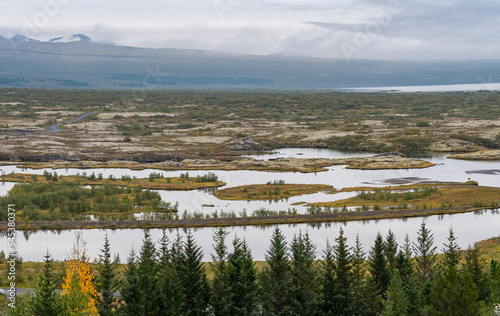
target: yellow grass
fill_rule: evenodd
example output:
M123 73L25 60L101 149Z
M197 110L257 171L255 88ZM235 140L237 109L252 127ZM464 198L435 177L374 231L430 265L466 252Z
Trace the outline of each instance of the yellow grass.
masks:
M320 191L330 190L334 188L330 185L312 184L290 184L274 185L261 184L257 185L247 185L228 188L215 191L214 194L217 198L224 200L262 200L285 199L294 196L316 193Z

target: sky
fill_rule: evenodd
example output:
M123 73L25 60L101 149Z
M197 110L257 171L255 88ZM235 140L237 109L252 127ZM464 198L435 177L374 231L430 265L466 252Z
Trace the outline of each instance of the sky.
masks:
M500 50L500 5L497 0L328 0L105 0L0 0L0 34L7 37L19 34L41 40L76 33L82 33L99 42L111 42L121 45L158 48L181 48L211 50L258 55L279 54L328 58L403 60L420 60L498 59Z

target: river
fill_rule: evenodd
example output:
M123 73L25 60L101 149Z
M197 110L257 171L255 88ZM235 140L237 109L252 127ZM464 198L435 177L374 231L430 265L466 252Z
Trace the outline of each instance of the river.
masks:
M246 184L260 184L279 179L289 183L304 183L327 184L339 188L363 185L378 186L386 186L394 183L403 184L424 181L459 181L476 180L480 185L500 187L500 162L467 161L447 159L445 155L438 155L428 155L424 158L436 164L434 167L422 169L384 170L361 170L347 169L343 166L331 166L328 171L308 174L288 172L284 173L252 171L225 171L213 170L229 187ZM448 233L448 229L453 226L461 246L466 247L471 243L483 239L500 235L500 214L488 211L481 215L472 213L409 219L404 220L398 219L358 222L323 224L318 228L305 224L280 226L289 241L298 230L308 231L320 251L324 248L327 239L332 240L337 237L339 228L344 227L351 244L358 232L366 250L370 247L378 230L385 235L390 227L395 233L399 241L403 241L407 232L414 242L418 227L424 219L435 234L436 244L440 249ZM347 197L347 195L335 195L319 193L296 197L280 201L222 201L214 197L210 192L198 190L196 191L159 191L163 199L170 202L179 202L179 210L211 212L220 210L240 212L245 209L248 213L261 207L277 210L295 207L301 212L305 212L305 207L291 205L296 202L328 201ZM26 239L22 232L18 232L18 251L25 260L41 260L47 247L56 259L64 259L69 251L74 238L72 231L65 231L58 234L51 232L36 232ZM235 227L227 229L232 233L228 239L228 245L235 235L247 239L252 249L256 260L262 260L272 232L272 227ZM257 159L271 159L279 157L294 157L311 158L328 157L333 158L366 155L371 153L348 153L325 149L291 149L279 149L272 154L256 156ZM109 231L113 253L118 253L124 262L128 253L132 248L139 249L143 235L142 230L121 230ZM103 173L105 178L111 174L117 177L126 174L139 177L146 177L155 170L101 169L84 170L78 169L56 169L57 174L64 175L86 172ZM102 245L105 230L90 230L83 233L89 245L89 255L94 259ZM209 260L212 241L212 228L194 230L194 234L205 254L205 260ZM43 174L44 170L20 169L14 166L2 166L0 170L6 173L17 172ZM14 183L1 183L0 194L6 194L12 187ZM186 171L160 172L169 177L178 176ZM155 240L160 238L161 230L152 230L152 235ZM191 176L202 175L209 171L188 171ZM168 231L172 240L176 231ZM202 207L203 204L213 204L215 207ZM6 250L6 242L2 242L2 249Z

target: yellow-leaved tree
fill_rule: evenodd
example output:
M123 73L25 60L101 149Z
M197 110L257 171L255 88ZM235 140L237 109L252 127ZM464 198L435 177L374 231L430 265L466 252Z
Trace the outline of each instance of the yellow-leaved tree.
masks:
M71 254L67 264L66 276L64 278L62 287L63 291L62 294L70 315L79 315L92 316L99 315L96 306L95 298L97 294L95 286L93 273L90 267L89 260L86 254L86 242L83 240L81 231L75 233L76 240L71 252Z

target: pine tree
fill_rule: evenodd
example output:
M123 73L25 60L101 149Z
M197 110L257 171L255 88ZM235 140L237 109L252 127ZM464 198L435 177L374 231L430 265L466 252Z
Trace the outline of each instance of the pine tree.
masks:
M369 269L371 276L372 283L374 284L376 291L378 295L384 296L388 286L390 280L390 276L384 251L384 242L381 234L378 233L374 244L369 253L369 257L370 261L369 265Z
M488 302L490 298L491 292L491 284L490 275L483 269L486 265L485 261L480 254L479 250L475 245L473 248L469 246L469 247L465 255L466 264L463 268L465 270L469 273L473 283L477 290L479 300L484 302Z
M154 243L151 238L149 231L145 231L143 242L138 260L137 271L137 286L140 294L139 299L139 315L162 315L162 311L160 310L161 302L160 288L158 285L158 280L157 276L158 268L156 258L156 249Z
M89 259L86 254L86 242L84 241L80 232L75 232L76 240L74 244L66 272L66 275L63 281L62 288L63 290L62 295L64 298L68 312L73 315L98 315L96 299L97 293L93 280L94 276L89 263Z
M231 305L233 309L230 312L231 315L240 315L242 316L257 315L257 298L258 294L257 277L257 272L253 260L251 252L245 241L236 238L233 242L234 250L228 257L228 268L229 282L231 286L232 296L232 301Z
M138 274L136 254L134 250L132 249L127 260L127 264L124 270L124 280L121 286L120 292L123 303L120 307L119 311L121 315L125 316L130 315L140 315L140 297L141 293L138 287Z
M404 289L403 283L399 275L398 271L393 271L391 279L387 292L387 298L384 304L384 308L380 316L404 316L409 315L408 311L409 303L409 299Z
M211 284L211 288L212 300L211 305L213 309L213 313L217 316L222 315L231 315L231 311L234 310L232 304L233 300L232 297L233 293L230 282L228 271L228 255L227 248L225 244L225 239L229 232L223 230L222 228L218 228L213 232L214 246L213 244L215 254L212 254L212 262L210 263L210 267L213 273L213 276Z
M307 233L303 234L300 231L299 234L294 236L290 248L292 256L291 277L291 285L290 292L294 314L299 315L312 315L317 309L317 300L316 296L318 285L318 277L315 264L316 254L316 247L312 242Z
M476 286L474 285L473 278L470 274L466 269L463 274L463 279L461 288L463 289L463 293L461 297L462 299L462 310L459 315L475 316L479 316L479 306L478 302L479 298L479 294Z
M324 315L335 315L335 300L336 292L335 267L335 262L334 251L333 247L327 239L326 248L324 251L322 260L321 265L321 285L320 302L320 306L321 310Z
M188 316L203 315L208 315L209 299L209 290L204 267L202 262L203 256L201 248L195 244L194 238L191 232L189 232L183 245L179 260L179 265L177 265L180 290L183 299L180 306L179 314Z
M388 266L391 270L394 269L396 257L398 250L398 245L396 239L396 238L392 230L389 230L384 246L384 251L387 261Z
M166 315L177 315L178 311L178 305L180 301L178 285L178 280L174 266L175 265L174 261L179 261L174 256L174 254L179 252L174 250L175 245L172 245L172 249L170 249L170 243L165 231L163 229L163 235L159 241L158 262L158 273L159 277L158 284L158 288L161 298L159 303L160 309ZM178 237L176 244L180 244L180 237Z
M428 305L432 288L432 284L434 280L435 272L436 251L437 247L433 245L434 243L434 239L433 235L427 227L423 221L418 232L417 243L414 243L415 263L416 277L421 290L423 303Z
M412 263L411 258L407 256L406 247L400 251L396 257L396 263L395 267L402 284L402 287L405 293L407 298L409 298L407 306L407 311L408 315L422 315L423 306L419 289L416 282Z
M368 292L368 288L366 282L366 277L365 260L366 254L363 250L362 245L359 238L359 234L357 234L353 251L352 260L353 282L353 315L358 315L358 316L371 314L370 304L369 304L371 293Z
M459 251L460 249L456 241L457 238L455 237L454 232L452 228L450 228L449 233L448 240L448 244L444 244L445 247L442 250L445 255L443 264L445 265L443 266L453 267L457 267L458 264L460 260L460 255Z
M111 256L109 240L107 233L106 232L103 248L99 256L99 260L97 277L96 288L99 294L97 301L97 307L98 311L101 316L111 316L116 314L115 312L117 301L113 294L117 289L117 285L116 274L117 264L111 260Z
M418 232L417 243L414 244L415 259L416 265L417 276L419 280L420 284L432 281L434 274L435 266L436 254L435 254L437 247L433 246L434 240L433 234L427 228L423 221Z
M55 277L52 258L47 249L47 253L44 257L44 266L42 275L36 282L30 304L31 310L31 315L36 316L52 316L65 315L66 308L62 299L56 290Z
M492 291L491 302L494 303L499 304L500 302L500 264L498 261L492 260L490 266L490 275L492 282Z
M289 292L290 286L290 267L288 262L289 258L286 241L281 231L276 227L271 239L271 244L265 256L267 265L260 275L260 281L262 289L261 302L262 300L263 315L289 315L291 308L290 296Z
M346 242L348 240L344 236L343 228L339 232L339 237L335 239L334 253L336 262L335 264L336 293L334 302L336 315L352 315L352 287L353 283L352 266L352 258Z

